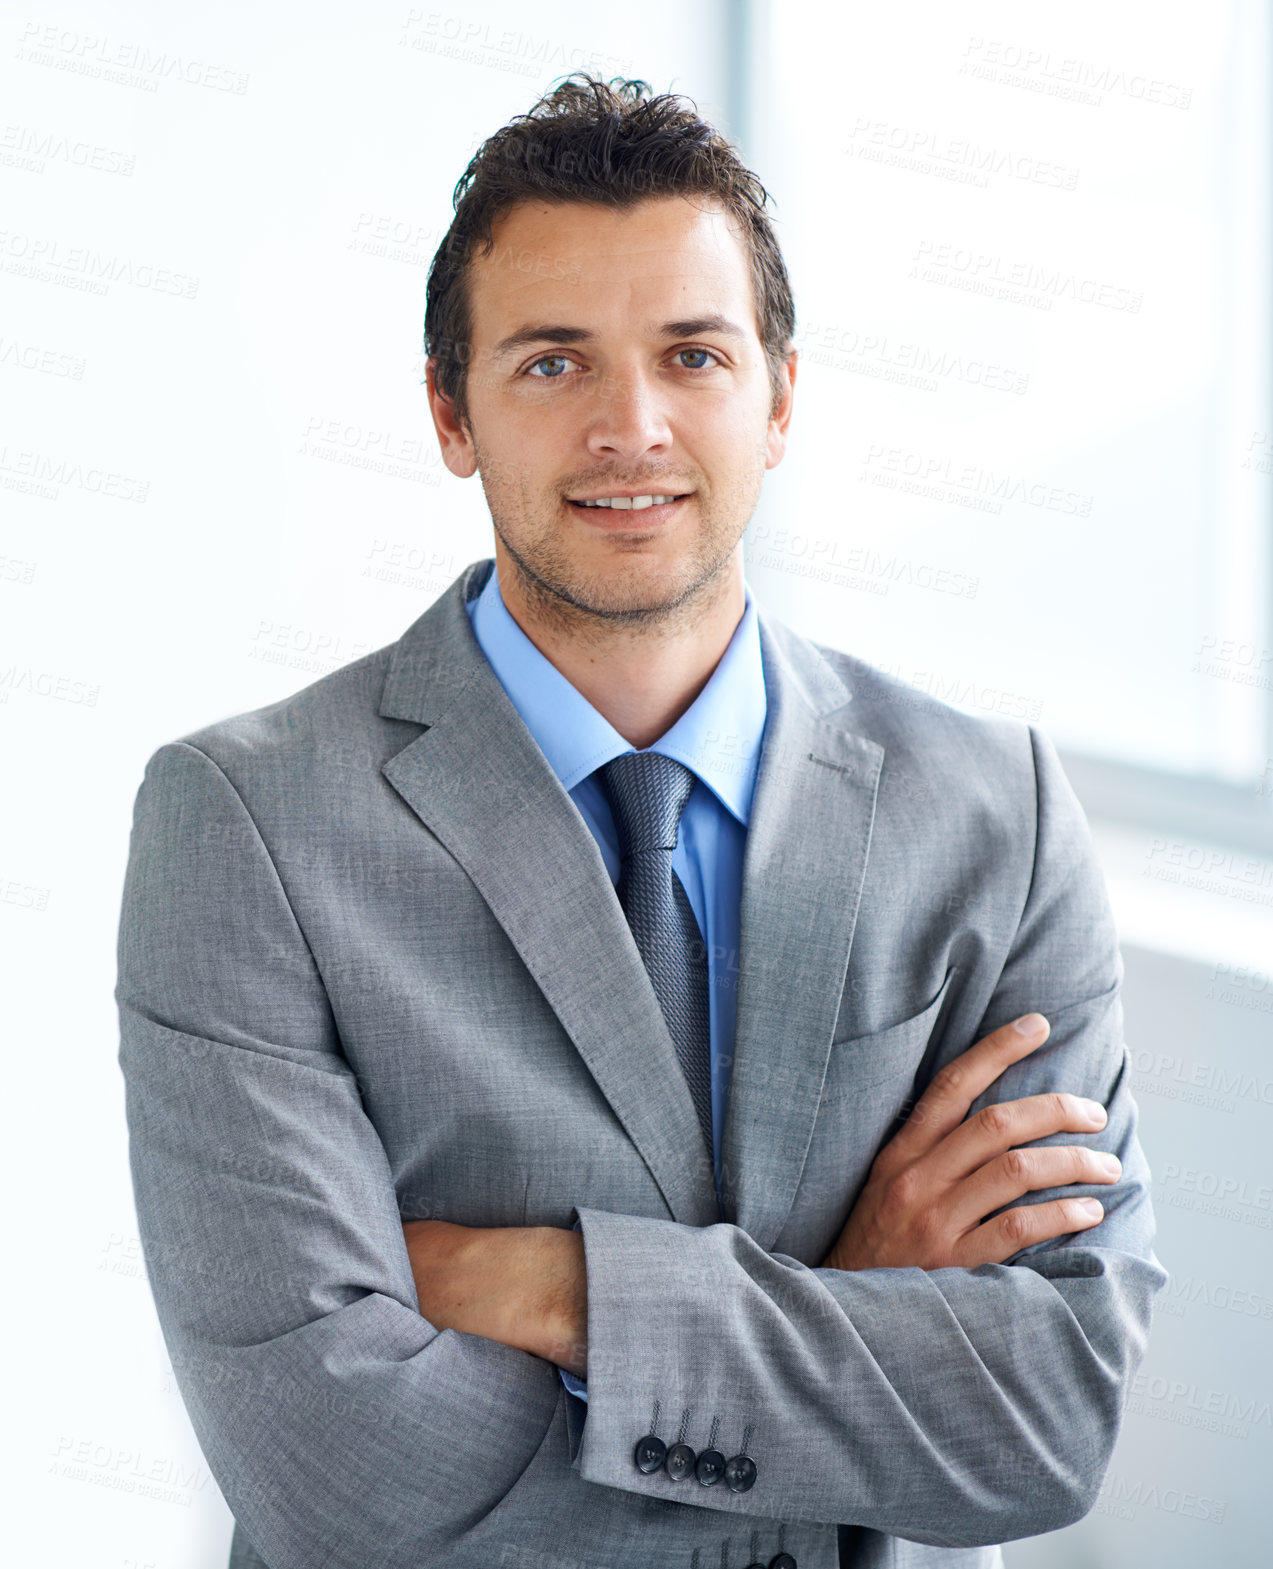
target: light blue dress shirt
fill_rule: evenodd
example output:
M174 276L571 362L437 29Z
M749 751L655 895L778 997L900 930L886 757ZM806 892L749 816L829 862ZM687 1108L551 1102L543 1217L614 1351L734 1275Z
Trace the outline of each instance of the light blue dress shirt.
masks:
M745 609L731 640L694 704L648 749L678 760L697 777L682 816L672 867L684 887L708 952L713 1151L718 1207L721 1195L721 1146L732 1064L737 1004L743 855L767 710L757 617L750 589L745 585ZM505 607L494 567L481 593L466 605L476 638L505 691L595 838L612 881L617 885L620 863L613 815L595 771L614 758L635 750L527 637ZM563 1369L566 1387L586 1400L586 1385Z

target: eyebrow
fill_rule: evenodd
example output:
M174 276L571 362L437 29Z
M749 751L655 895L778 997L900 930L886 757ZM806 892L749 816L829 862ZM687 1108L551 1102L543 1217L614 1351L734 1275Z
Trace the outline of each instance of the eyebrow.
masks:
M592 343L597 335L585 328L561 324L533 324L521 328L498 341L491 352L493 358L500 358L518 349L541 342L568 344ZM713 333L743 341L747 335L743 328L720 314L665 322L651 335L662 338L690 337Z

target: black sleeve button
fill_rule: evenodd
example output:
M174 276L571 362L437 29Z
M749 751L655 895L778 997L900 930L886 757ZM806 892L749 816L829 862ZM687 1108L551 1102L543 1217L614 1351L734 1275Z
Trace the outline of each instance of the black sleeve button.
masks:
M666 1446L656 1435L648 1434L637 1442L634 1452L634 1460L638 1470L645 1474L650 1474L656 1471L663 1465L667 1451Z
M698 1482L705 1486L715 1485L721 1480L726 1466L726 1457L717 1450L709 1449L699 1455L695 1467L695 1472Z
M769 1561L769 1569L797 1569L796 1559L791 1555L782 1551Z
M679 1441L668 1449L665 1462L665 1468L668 1475L674 1481L684 1480L695 1468L696 1454L692 1447L685 1443Z
M724 1470L724 1479L729 1490L736 1493L747 1492L754 1484L757 1477L757 1468L754 1461L747 1455L736 1455L726 1462Z

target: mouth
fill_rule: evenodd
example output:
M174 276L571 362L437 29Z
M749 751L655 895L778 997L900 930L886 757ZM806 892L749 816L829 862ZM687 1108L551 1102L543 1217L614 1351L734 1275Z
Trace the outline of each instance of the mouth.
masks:
M660 492L630 498L618 496L603 499L610 504L601 504L566 498L566 504L573 510L584 515L589 523L605 529L645 529L662 523L672 517L691 498L692 493L676 495Z

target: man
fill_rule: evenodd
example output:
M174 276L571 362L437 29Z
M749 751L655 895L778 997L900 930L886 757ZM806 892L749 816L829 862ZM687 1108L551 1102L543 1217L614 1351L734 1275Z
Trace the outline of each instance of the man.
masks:
M495 528L495 559L470 566L398 641L270 707L210 726L155 752L138 797L120 937L121 1048L142 1241L161 1322L195 1431L236 1519L234 1569L454 1565L996 1565L999 1542L1071 1523L1094 1504L1162 1281L1121 1031L1118 944L1081 812L1046 739L1031 726L962 715L764 616L744 583L742 534L789 432L796 366L790 291L759 186L720 137L673 97L572 79L480 149L429 279L428 396L445 463L460 478L479 472Z

